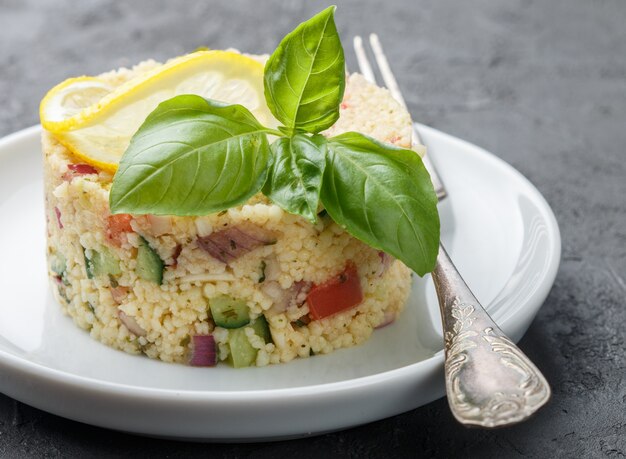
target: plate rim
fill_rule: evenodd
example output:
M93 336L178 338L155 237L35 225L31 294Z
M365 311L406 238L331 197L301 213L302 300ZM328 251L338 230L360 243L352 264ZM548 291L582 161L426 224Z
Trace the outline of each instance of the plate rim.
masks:
M414 373L422 369L436 369L443 366L443 349L423 360L401 367L370 375L338 381L295 387L268 389L228 391L202 390L182 390L145 387L113 382L79 375L52 368L0 349L0 368L11 368L50 383L106 394L144 399L158 398L160 402L240 403L247 403L253 400L268 401L272 399L297 398L303 395L320 394L329 392L334 393L382 384L390 380L409 378ZM546 223L550 243L552 250L546 254L548 266L540 288L525 300L526 304L501 320L498 325L504 329L523 312L531 312L533 319L545 300L539 302L529 310L529 306L537 296L545 298L554 284L561 257L561 239L559 226L553 211L549 204L532 182L510 164L481 147L454 136L419 123L414 123L419 131L442 137L447 141L471 151L475 155L513 176L524 186L527 195L532 197ZM31 136L38 135L41 131L41 125L35 125L30 127L14 132L0 138L0 161L6 154L1 150L8 150L12 142L28 141Z

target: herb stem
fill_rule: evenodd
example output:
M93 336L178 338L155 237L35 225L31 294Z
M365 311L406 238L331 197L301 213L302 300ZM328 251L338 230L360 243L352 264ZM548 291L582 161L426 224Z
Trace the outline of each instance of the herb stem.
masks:
M268 128L264 128L267 134L273 135L277 137L282 137L285 135L279 131L275 129Z

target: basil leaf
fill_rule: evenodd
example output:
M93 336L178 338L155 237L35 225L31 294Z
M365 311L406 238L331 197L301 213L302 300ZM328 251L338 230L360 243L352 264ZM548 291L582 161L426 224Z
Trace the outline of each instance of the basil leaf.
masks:
M266 63L264 76L265 96L269 108L277 119L292 131L299 129L312 133L317 133L332 126L339 117L339 108L345 88L345 64L343 50L334 21L335 6L326 9L307 21L301 24L284 38Z
M275 203L287 211L305 217L315 225L317 218L317 210L325 163L326 139L320 135L315 135L311 137L301 134L296 134L291 138L279 138L271 146L273 161L263 192Z
M113 213L192 215L201 215L230 208L244 202L261 189L266 179L269 148L266 131L246 108L240 105L226 105L194 95L181 95L161 103L149 116L133 137L129 146L122 158L110 192L110 208Z
M321 193L321 199L330 216L351 234L369 245L386 252L399 259L421 276L434 269L438 248L440 231L436 196L430 178L419 157L415 152L383 144L358 133L346 133L328 140L327 162Z

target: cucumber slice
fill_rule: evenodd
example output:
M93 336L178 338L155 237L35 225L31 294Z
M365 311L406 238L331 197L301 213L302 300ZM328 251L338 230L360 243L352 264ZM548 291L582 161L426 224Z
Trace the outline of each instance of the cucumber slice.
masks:
M164 263L155 250L151 248L147 241L141 236L141 242L138 248L136 272L138 276L142 279L153 282L158 285L161 285L163 280Z
M93 279L94 276L93 271L93 265L90 259L91 255L91 250L89 250L89 257L88 254L88 249L83 248L83 254L85 263L85 267L87 276L89 279Z
M272 342L272 339L269 326L265 316L261 315L253 321L251 325L254 330L255 334L264 339L265 344Z
M239 368L251 366L256 360L258 350L252 347L245 332L245 327L234 329L229 330L229 347L230 351L228 359L228 363L232 365L235 368Z
M247 327L242 327L229 330L229 337L228 342L230 351L228 361L234 368L240 368L250 366L255 363L258 351L250 343L245 331ZM261 316L254 320L250 325L256 335L264 339L265 343L271 342L271 336L269 326L264 316Z
M214 321L217 326L228 329L236 329L244 326L250 323L249 313L249 309L245 301L241 300L235 299L227 295L221 295L210 300L210 310Z
M66 259L62 254L57 252L56 254L52 256L50 264L51 270L60 276L64 276L66 269Z
M101 247L98 251L91 249L83 249L87 275L91 280L92 278L104 275L118 275L122 273L117 258L105 247Z

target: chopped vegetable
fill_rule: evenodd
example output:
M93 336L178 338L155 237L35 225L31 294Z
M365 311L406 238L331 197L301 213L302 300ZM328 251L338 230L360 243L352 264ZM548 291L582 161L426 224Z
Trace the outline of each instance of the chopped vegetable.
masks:
M381 261L380 267L376 273L377 277L382 277L389 268L395 259L390 255L383 251L379 251L378 254Z
M61 219L61 213L58 207L54 207L54 211L56 216L58 227L59 225L59 229L63 229L63 225Z
M265 295L266 295L273 300L272 310L276 312L281 312L292 306L300 306L306 301L306 293L311 289L311 282L300 281L293 284L291 288L287 289L283 289L277 281L266 281L261 289Z
M100 250L86 249L83 250L84 254L87 275L89 279L105 275L119 275L121 272L118 259L105 247L100 247Z
M318 320L358 305L362 301L363 297L360 281L356 267L351 261L342 273L326 282L322 284L313 286L306 299L312 319Z
M110 289L113 300L118 304L122 304L128 294L129 290L129 288L124 286L118 286L120 285L113 287L110 288Z
M193 366L201 366L206 367L215 366L217 362L216 344L213 335L194 335L191 339L192 352L189 364Z
M273 304L272 306L275 310L279 311L283 311L287 308L289 304L290 296L288 290L283 289L278 282L274 281L266 281L260 288L263 293L272 300Z
M181 253L183 248L181 244L177 244L172 255L172 262L170 265L171 267L176 268L178 264L178 259Z
M159 236L165 234L172 233L172 222L171 217L167 216L150 215L146 215L146 219L150 225L150 233L155 236ZM118 215L123 215L122 213Z
M51 256L51 270L60 276L63 276L66 270L66 258L61 253L57 252L55 255Z
M154 249L152 249L146 240L142 236L137 255L137 259L136 274L142 279L153 282L158 285L161 285L163 280L164 264L163 260L159 256Z
M226 295L221 295L210 300L210 306L211 314L216 325L228 329L234 329L242 327L250 323L248 307L245 301L239 299L235 299Z
M229 346L230 352L228 358L228 363L232 365L235 368L239 368L251 366L255 362L258 351L251 345L245 332L245 328L234 329L229 330Z
M227 264L257 248L266 245L271 245L276 243L276 239L273 233L269 231L254 225L242 225L244 226L233 227L220 231L216 232L204 237L198 237L198 245L213 257Z
M67 278L67 263L66 259L62 253L58 252L50 256L50 268L53 272L57 274L56 279L60 282L65 286L69 286L70 284Z
M131 333L137 336L146 336L147 332L136 322L135 318L126 314L121 310L118 309L118 318L126 327Z
M87 175L98 174L98 170L92 166L88 164L68 164L68 170L62 175L62 179L66 181L71 181L75 177Z
M272 339L270 330L269 325L265 317L266 316L261 315L253 321L251 325L254 330L256 335L264 339L265 343L269 343L272 342Z
M309 314L305 314L305 315L292 322L291 321L292 326L298 327L302 327L306 326L311 322L311 318Z
M252 346L246 333L247 326L229 330L229 338L228 342L230 351L228 361L233 367L238 368L250 366L255 363L258 350ZM271 337L268 324L264 316L259 316L251 325L256 335L262 337L266 343L271 342Z
M383 321L377 326L374 328L379 329L391 324L395 321L396 317L396 313L394 312L387 311L384 315Z
M107 217L107 227L106 231L107 239L117 246L120 246L124 241L125 233L132 232L131 221L133 217L129 214L115 214Z

